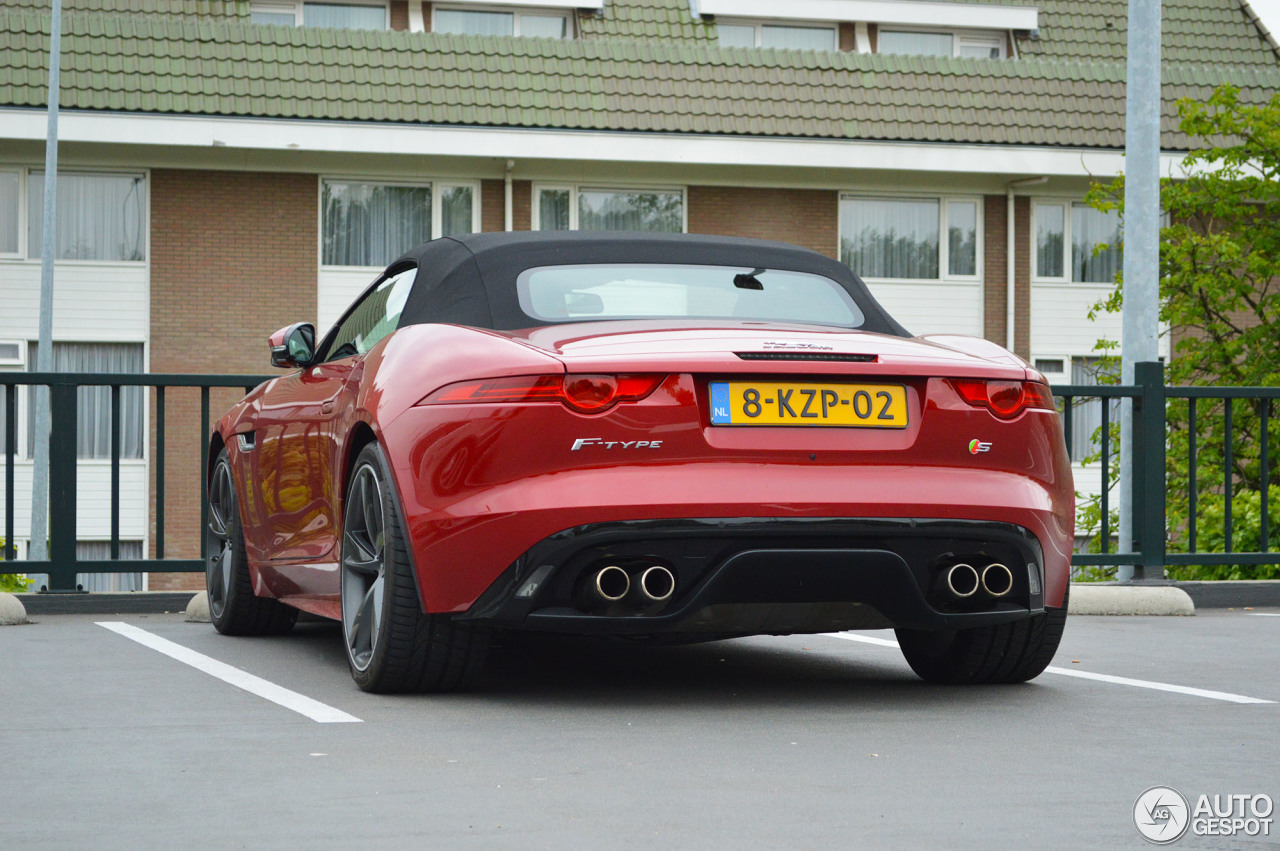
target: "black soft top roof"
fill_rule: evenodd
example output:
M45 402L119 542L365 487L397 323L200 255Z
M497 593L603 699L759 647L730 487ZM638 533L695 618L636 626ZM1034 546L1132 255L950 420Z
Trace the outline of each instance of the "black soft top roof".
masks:
M450 323L504 331L552 324L529 316L519 306L516 279L526 269L544 266L615 263L646 263L711 265L796 271L826 276L844 287L865 316L861 330L907 337L912 336L886 313L849 267L816 252L785 243L728 237L679 234L556 232L500 232L436 239L407 252L392 267L414 261L419 270L398 326L429 323Z

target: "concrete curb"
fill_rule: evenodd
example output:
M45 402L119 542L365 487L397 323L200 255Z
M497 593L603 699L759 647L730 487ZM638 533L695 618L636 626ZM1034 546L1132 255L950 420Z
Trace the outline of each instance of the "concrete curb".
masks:
M153 614L183 612L195 592L144 592L53 594L25 593L17 596L29 615L96 614Z
M0 591L0 626L17 625L27 623L27 612L21 601L13 594Z
M1157 585L1151 586L1083 583L1073 583L1070 590L1069 615L1101 615L1190 616L1195 614L1195 605L1190 595L1180 588L1170 585Z
M207 591L200 591L193 596L187 606L185 612L185 621L189 623L211 623L209 608Z

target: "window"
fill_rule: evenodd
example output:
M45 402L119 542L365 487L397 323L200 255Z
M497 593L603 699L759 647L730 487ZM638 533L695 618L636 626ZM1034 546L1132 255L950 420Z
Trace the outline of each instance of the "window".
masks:
M251 22L256 24L317 27L344 29L362 29L385 30L389 27L388 10L385 2L358 2L336 3L286 2L254 2L250 9Z
M568 13L543 11L534 12L511 10L470 10L447 8L433 8L433 32L479 35L515 36L561 39L571 38L572 33Z
M836 27L832 25L762 23L745 21L731 21L717 20L719 42L722 47L755 47L804 50L835 51L838 44Z
M775 320L852 327L862 326L863 314L843 287L833 280L814 274L743 267L648 264L586 264L539 267L523 271L517 279L518 296L523 310L531 317L548 322L660 317Z
M56 256L59 260L145 261L146 239L146 201L143 175L60 173L58 177ZM43 233L44 171L31 171L28 177L28 207L27 211L28 257L40 258Z
M15 171L0 171L0 256L17 256L19 252L20 192L21 185L20 172Z
M1036 202L1033 209L1035 240L1035 278L1042 280L1055 280L1085 283L1112 283L1122 267L1120 219L1117 211L1100 211L1082 203ZM1068 274L1066 248L1070 245L1070 278Z
M395 330L417 274L417 267L410 267L399 271L378 283L358 302L341 322L329 344L323 360L332 360L366 353L385 337Z
M1120 419L1120 399L1085 398L1076 401L1073 405L1071 416L1072 438L1069 453L1072 460L1078 463L1091 454L1100 451L1101 445L1096 433L1102 424L1103 405L1105 400L1109 410L1109 424L1116 424ZM1072 357L1071 362L1071 384L1096 386L1100 383L1099 378L1107 374L1103 361L1095 357ZM1114 443L1111 448L1115 453Z
M880 29L878 37L878 52L884 54L954 56L969 58L1003 58L1005 54L1005 37L1003 33L994 31L952 31L896 30Z
M427 183L419 185L401 185L332 180L322 182L322 264L330 266L362 266L385 267L406 251L433 238L467 234L479 230L477 188L474 184Z
M60 372L89 373L128 373L137 374L145 372L142 343L65 343L55 342L53 346L53 370ZM77 388L77 457L81 459L107 459L111 457L111 388L104 386L89 386ZM139 459L143 457L145 396L143 387L123 387L120 391L120 430L122 459ZM28 403L27 432L28 457L34 456L35 436L35 406ZM36 343L30 343L29 363L36 364Z
M679 233L685 231L684 210L684 194L682 190L613 189L580 187L537 187L534 228L538 230L629 231L663 233Z
M841 260L863 278L930 280L977 279L980 231L977 199L959 198L874 198L849 196L841 199Z

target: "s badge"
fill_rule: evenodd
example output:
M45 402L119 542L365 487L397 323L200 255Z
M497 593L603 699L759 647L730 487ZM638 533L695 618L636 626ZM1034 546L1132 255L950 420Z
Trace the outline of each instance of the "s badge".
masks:
M992 446L992 442L986 442L975 439L969 442L968 447L968 451L972 454L976 454L989 452Z

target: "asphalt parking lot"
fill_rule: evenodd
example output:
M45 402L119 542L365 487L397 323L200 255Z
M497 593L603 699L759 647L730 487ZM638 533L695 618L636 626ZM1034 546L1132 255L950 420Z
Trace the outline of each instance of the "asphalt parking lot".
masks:
M388 697L361 694L349 680L336 627L312 623L278 639L231 639L175 615L39 616L36 623L0 630L0 848L638 848L724 849L931 848L1145 848L1133 822L1134 800L1150 786L1169 785L1187 796L1280 793L1280 610L1207 610L1192 618L1072 618L1053 670L1022 687L947 688L917 681L885 633L747 639L689 647L657 648L543 638L508 642L495 656L479 691L465 695ZM1280 848L1280 829L1266 837L1183 837L1176 848Z

